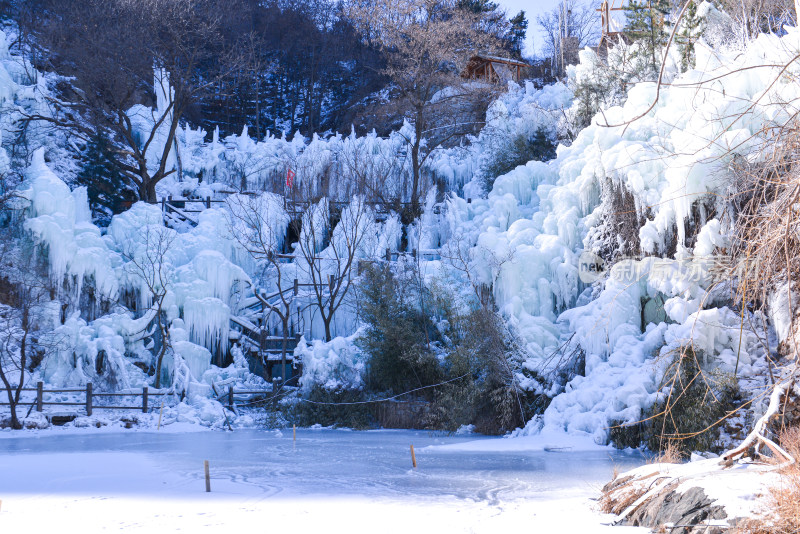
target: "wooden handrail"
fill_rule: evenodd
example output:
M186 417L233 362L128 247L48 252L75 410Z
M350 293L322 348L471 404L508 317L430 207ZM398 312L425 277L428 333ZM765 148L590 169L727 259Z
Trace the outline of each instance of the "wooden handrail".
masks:
M44 384L40 381L35 389L28 388L28 391L36 391L36 399L31 401L14 403L19 406L35 406L37 411L42 412L44 406L85 406L87 415L92 415L93 409L116 409L139 410L146 414L149 409L149 404L148 400L150 396L164 396L172 394L166 391L159 391L151 392L147 386L142 387L141 393L125 392L106 392L94 393L92 383L87 383L85 389L70 388L50 389L44 389ZM94 397L142 397L142 405L126 406L117 406L99 405L94 403ZM52 401L44 399L44 395L53 393L69 393L84 394L85 402L67 401ZM9 406L9 402L0 402L0 406Z

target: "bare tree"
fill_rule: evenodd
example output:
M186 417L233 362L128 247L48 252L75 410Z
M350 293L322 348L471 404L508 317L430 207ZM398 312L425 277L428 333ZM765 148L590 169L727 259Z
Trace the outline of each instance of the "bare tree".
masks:
M288 280L286 272L295 266L287 263L288 258L280 252L284 236L277 228L285 228L289 222L288 217L280 205L280 200L275 195L265 194L259 197L241 196L231 197L228 202L231 212L231 232L239 244L259 265L261 279L269 282L275 293L262 293L254 287L254 294L261 305L263 315L260 344L260 349L263 349L265 330L271 315L277 317L280 323L282 335L281 352L282 378L285 382L287 375L287 343L289 338L293 304L295 300L297 289L294 285L294 279Z
M164 301L169 288L172 271L172 266L168 260L168 254L176 236L175 232L167 228L153 225L149 225L142 229L138 242L130 244L122 253L127 262L124 269L128 275L141 282L140 288L146 292L139 297L148 308L146 314L152 315L152 320L155 324L154 334L157 338L156 349L157 349L154 387L160 388L162 366L164 357L171 346L166 315L164 308Z
M797 19L796 2L792 0L720 0L721 6L734 20L741 33L742 39L746 41L756 37L759 33L767 33L780 32L784 24L793 24Z
M22 429L17 412L17 408L21 401L21 394L24 387L28 362L29 314L26 309L19 313L11 307L3 306L0 310L0 377L7 396L11 418L11 428L16 429Z
M485 311L494 311L494 305L493 290L496 283L501 274L504 265L514 263L515 259L515 250L511 249L502 255L482 245L472 245L463 231L456 230L450 238L441 248L441 256L445 263L465 277L470 286L481 309ZM475 268L475 260L476 256L487 266L494 277L488 284L480 280Z
M16 243L13 228L5 228L0 250L0 378L10 409L12 429L22 428L17 410L22 400L21 396L31 368L38 364L49 345L42 340L41 334L49 327L43 319L46 304L50 302L53 289L46 276L41 276L37 268L31 268L30 258L25 258Z
M43 349L39 342L36 325L37 317L43 310L43 304L47 302L50 289L39 277L28 275L16 280L13 284L13 306L0 305L0 380L6 393L11 415L11 428L20 430L22 427L17 410L21 402L21 395L28 377L32 363L41 358Z
M357 278L357 260L362 251L368 232L373 229L374 213L361 198L355 197L350 204L342 209L339 221L331 231L327 246L323 247L327 226L331 219L331 204L325 199L310 207L303 217L301 236L297 246L299 252L300 268L312 285L312 298L323 322L326 341L332 340L332 324L335 314L345 302Z
M385 206L395 206L399 213L402 201L402 185L394 180L403 173L403 158L397 158L397 154L381 151L373 152L370 144L366 142L366 137L360 140L357 139L339 153L337 158L340 166L340 182L345 183L350 190L346 191L347 197L351 199L353 195L363 195L365 200L376 202Z
M580 50L588 46L594 46L600 37L599 18L596 12L596 5L588 1L576 0L562 0L560 4L552 10L537 17L537 23L545 37L543 48L543 53L551 58L554 71L557 76L563 76L567 65L578 63L578 54Z
M52 114L28 116L28 120L45 120L68 129L88 139L100 128L115 142L114 163L128 180L137 187L140 200L156 202L156 183L177 170L170 164L179 124L194 103L220 79L233 69L235 55L228 52L220 31L226 15L234 12L211 0L88 0L77 2L65 2L58 0L35 0L29 25L44 46L52 67L73 78L72 84L63 87L63 101L52 101ZM140 121L129 115L129 110L139 103L151 108L157 101L161 104Z
M397 97L383 110L390 115L408 119L413 125L412 130L400 129L408 144L412 163L412 176L408 192L414 217L419 213L419 198L423 191L421 171L427 159L436 148L459 136L473 132L481 119L483 104L487 103L494 88L487 84L471 83L460 76L471 56L479 52L490 53L500 49L500 41L482 28L482 17L468 9L461 9L453 0L388 0L362 1L354 0L348 4L348 15L366 38L380 47L386 55L387 64L382 73L389 79Z

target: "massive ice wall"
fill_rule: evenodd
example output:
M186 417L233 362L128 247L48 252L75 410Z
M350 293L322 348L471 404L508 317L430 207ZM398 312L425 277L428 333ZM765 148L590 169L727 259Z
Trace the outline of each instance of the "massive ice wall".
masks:
M697 43L697 67L680 76L674 62L667 70L676 76L659 90L654 83L638 83L628 91L625 104L605 110L568 146L559 146L557 159L547 164L532 162L498 178L487 198L466 203L457 199L448 204L452 235L473 242L473 269L492 287L499 307L527 343L531 356L527 366L545 374L570 335L586 353L586 376L576 377L534 426L545 424L562 430L588 432L603 442L610 421L637 421L643 409L657 398L659 367L675 348L692 343L704 352L709 366L732 372L738 360L739 377L754 376L765 353L754 334L745 330L740 339L741 320L711 289L713 285L712 255L727 246L724 236L730 231L730 220L723 216L730 179L726 165L737 157L753 158L761 141L760 133L788 122L797 111L800 86L795 80L800 68L793 59L800 51L800 31L789 27L785 36L762 35L743 52L725 53ZM600 252L608 237L592 230L614 219L610 203L602 200L610 184L632 195L635 212L645 221L640 229L613 229L612 236L632 230L642 253L667 259L632 259L615 266L606 280L591 285L579 281L579 257L584 252ZM699 230L690 240L685 231L688 219L699 222Z

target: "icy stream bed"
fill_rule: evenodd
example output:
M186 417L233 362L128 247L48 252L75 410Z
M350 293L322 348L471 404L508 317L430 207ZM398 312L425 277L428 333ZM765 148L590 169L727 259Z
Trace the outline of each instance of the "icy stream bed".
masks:
M452 436L410 431L298 430L294 444L291 429L282 431L239 430L232 432L155 433L131 431L10 436L7 432L0 441L0 532L98 532L102 531L193 532L268 532L278 529L295 532L501 532L505 529L531 529L549 532L627 532L640 530L606 526L614 518L592 511L600 487L609 480L615 466L624 471L644 463L640 455L609 451L575 452L473 451L436 447L492 438ZM204 492L203 459L210 461L212 493ZM412 470L409 445L415 445L418 467Z

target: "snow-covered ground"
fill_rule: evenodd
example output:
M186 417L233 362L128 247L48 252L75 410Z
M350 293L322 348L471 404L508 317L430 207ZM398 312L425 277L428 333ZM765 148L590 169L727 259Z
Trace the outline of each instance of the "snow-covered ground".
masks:
M609 527L613 517L593 512L594 500L616 466L622 471L644 463L640 455L606 450L579 452L496 452L459 450L448 446L475 440L490 442L507 440L469 436L447 436L415 431L354 431L300 429L294 444L291 431L261 431L156 433L152 432L0 433L0 532L99 532L121 530L128 532L266 532L279 530L297 532L508 532L523 528L546 532L646 532L642 529ZM210 460L212 493L204 492L203 460ZM418 468L412 470L409 445L415 445Z

